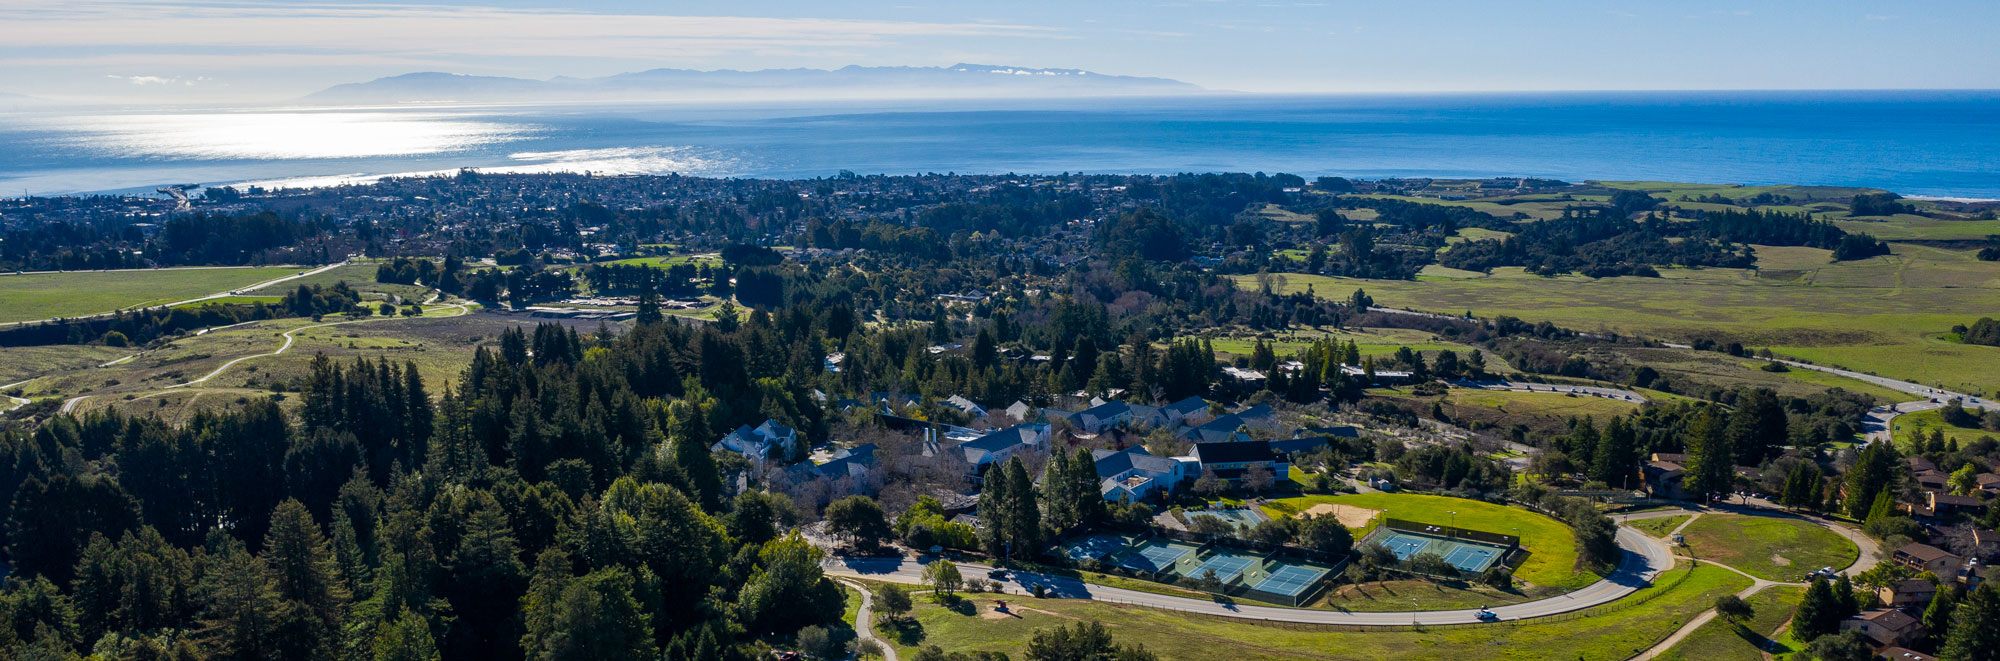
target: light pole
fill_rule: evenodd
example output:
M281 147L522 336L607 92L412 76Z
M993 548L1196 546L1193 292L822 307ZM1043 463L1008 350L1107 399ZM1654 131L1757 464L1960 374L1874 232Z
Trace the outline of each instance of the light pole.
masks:
M1451 518L1453 532L1453 536L1456 537L1457 535L1457 530L1455 525L1455 521L1456 511L1449 511L1448 513Z

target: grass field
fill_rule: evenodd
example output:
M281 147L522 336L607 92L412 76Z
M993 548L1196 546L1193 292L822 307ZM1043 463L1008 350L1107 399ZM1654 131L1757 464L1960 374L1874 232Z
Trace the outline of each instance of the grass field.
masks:
M1853 564L1860 554L1857 547L1846 538L1804 520L1784 518L1713 514L1705 514L1682 531L1687 543L1695 557L1725 564L1761 578L1780 581L1797 581L1807 572L1830 566L1838 570Z
M104 362L113 360L132 353L135 349L85 345L52 345L24 347L0 347L0 384L8 384L49 373L70 372L89 368Z
M1872 396L1886 403L1913 400L1915 396L1868 382L1812 370L1794 369L1784 372L1770 372L1760 369L1767 362L1755 359L1735 357L1719 352L1651 347L1618 346L1589 348L1592 359L1608 359L1652 367L1668 379L1675 381L1690 380L1727 387L1741 386L1770 388L1782 395L1803 397L1835 387Z
M1016 616L995 613L993 599L987 595L964 595L970 606L953 610L919 596L913 615L919 623L900 638L890 636L906 659L920 645L935 645L950 651L998 651L1022 659L1026 644L1036 630L1094 620L1104 623L1119 642L1138 643L1167 660L1212 659L1222 651L1235 660L1441 658L1570 661L1608 661L1626 658L1649 647L1710 606L1715 596L1747 588L1750 580L1718 568L1699 567L1677 582L1664 581L1628 599L1647 599L1644 603L1600 614L1571 619L1425 628L1421 631L1335 631L1309 626L1267 625L1250 621L1079 600L1007 599Z
M1901 415L1895 418L1893 434L1898 447L1907 449L1915 435L1920 432L1925 434L1926 441L1932 429L1943 429L1947 440L1956 440L1959 446L1963 447L1981 438L2000 438L2000 433L1993 432L1978 428L1958 427L1945 423L1940 412L1936 410L1931 410Z
M1526 392L1453 388L1441 397L1420 397L1400 392L1374 388L1367 393L1373 397L1416 404L1427 416L1432 402L1441 402L1445 412L1454 423L1464 426L1476 422L1483 422L1503 427L1519 423L1536 430L1552 432L1567 429L1567 420L1573 417L1592 417L1601 422L1615 416L1631 415L1643 406L1639 402L1541 392Z
M1657 537L1664 538L1673 530L1688 519L1689 515L1633 520L1627 524L1631 527Z
M1547 320L1575 330L1641 334L1670 340L1703 337L1730 340L1829 365L1982 393L1993 387L1990 375L2000 368L2000 348L1959 344L1939 338L1954 325L1976 320L1980 310L2000 309L2000 263L1978 261L1968 252L1897 243L1894 255L1834 264L1827 263L1826 250L1759 247L1762 269L1663 269L1661 278L1626 277L1594 279L1580 276L1538 277L1516 268L1496 269L1490 277L1407 281L1363 280L1296 274L1285 276L1285 293L1312 289L1320 296L1341 299L1362 287L1381 305L1455 314L1469 310L1483 317L1509 315L1532 321ZM1255 276L1242 276L1238 286L1255 287Z
M1322 338L1330 338L1341 343L1354 342L1364 356L1379 356L1393 354L1402 346L1427 355L1446 350L1459 351L1462 355L1475 349L1471 346L1445 341L1430 333L1416 330L1393 328L1355 328L1337 329L1323 327L1274 332L1265 341L1279 357L1296 354ZM1220 358L1247 357L1251 355L1259 335L1244 329L1209 335L1210 342ZM1489 369L1506 369L1505 362L1489 352L1487 356Z
M1354 612L1382 612L1420 610L1452 610L1504 605L1534 600L1560 592L1547 589L1512 592L1473 585L1459 587L1418 580L1399 580L1370 583L1342 585L1329 592L1309 607Z
M291 267L255 267L243 268L130 270L126 271L86 271L14 275L0 275L0 323L90 315L130 308L164 304L227 291L294 274L299 269Z
M1385 511L1383 517L1440 525L1455 525L1462 528L1519 536L1529 555L1515 576L1536 586L1558 588L1576 588L1595 582L1599 577L1594 573L1576 571L1577 555L1573 534L1567 526L1551 518L1523 509L1452 497L1409 494L1370 493L1338 495L1314 495L1268 501L1262 509L1273 518L1291 516L1319 503L1336 503ZM1358 540L1365 536L1369 529L1360 529L1353 536Z
M1673 661L1762 661L1764 657L1757 644L1789 620L1803 594L1802 588L1780 586L1766 589L1746 599L1753 607L1753 617L1740 626L1715 619L1704 625L1658 658ZM1774 650L1783 653L1791 649Z
M357 260L351 263L334 268L327 271L247 292L252 294L280 296L302 285L307 286L331 287L338 283L344 282L351 288L363 293L366 298L381 300L381 296L365 296L371 294L393 295L412 300L422 300L430 289L425 287L375 282L376 270L383 260Z

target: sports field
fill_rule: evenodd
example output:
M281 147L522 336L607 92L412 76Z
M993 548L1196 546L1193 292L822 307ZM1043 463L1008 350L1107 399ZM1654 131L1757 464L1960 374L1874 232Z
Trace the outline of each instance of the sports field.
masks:
M1412 558L1425 553L1436 554L1463 573L1476 574L1485 571L1501 558L1506 549L1433 535L1379 528L1361 543L1379 543L1396 555L1398 560L1406 562Z
M1155 539L1147 541L1139 546L1131 548L1114 559L1119 567L1142 572L1156 572L1175 567L1180 561L1192 559L1197 549L1195 545Z
M1577 554L1574 537L1568 526L1551 518L1523 509L1459 498L1413 494L1370 493L1366 494L1316 495L1266 501L1265 512L1275 517L1289 516L1321 503L1335 503L1379 510L1383 514L1367 528L1356 531L1355 539L1364 539L1384 517L1420 523L1480 530L1519 537L1528 556L1517 569L1516 577L1537 586L1564 588L1582 587L1598 580L1599 576L1592 572L1576 570Z
M129 270L0 275L0 323L91 315L131 308L165 304L223 292L295 274L300 269L293 267L247 267L241 268Z

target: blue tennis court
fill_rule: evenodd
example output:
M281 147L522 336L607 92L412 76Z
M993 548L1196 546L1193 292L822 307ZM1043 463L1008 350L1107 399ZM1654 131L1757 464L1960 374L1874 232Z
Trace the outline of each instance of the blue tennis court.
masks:
M1301 592L1327 574L1327 570L1295 565L1284 565L1270 574L1263 582L1254 587L1258 590L1293 597L1298 596Z
M1382 544L1396 555L1399 561L1406 561L1425 550L1431 544L1432 540L1427 538L1401 534L1395 534L1383 540Z
M1481 572L1488 568L1498 556L1498 549L1478 547L1466 545L1455 548L1445 557L1446 562L1455 566L1461 571L1471 573Z
M1072 560L1091 559L1100 559L1110 555L1125 547L1128 542L1126 538L1113 535L1095 535L1076 540L1063 548Z
M1225 583L1230 582L1255 562L1257 558L1220 553L1211 557L1186 575L1197 578L1206 576L1208 570L1213 570L1217 578Z
M1193 552L1195 548L1184 545L1157 543L1140 548L1120 562L1120 566L1137 571L1156 572L1173 566L1177 561Z

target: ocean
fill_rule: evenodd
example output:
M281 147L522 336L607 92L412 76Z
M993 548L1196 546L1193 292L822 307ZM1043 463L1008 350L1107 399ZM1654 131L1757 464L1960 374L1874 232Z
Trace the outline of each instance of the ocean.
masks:
M578 171L741 177L812 178L852 171L859 174L1255 171L1368 178L1532 176L1571 180L1655 180L1715 183L1869 186L1914 196L2000 199L2000 91L1829 91L1825 92L1678 92L1301 96L1211 96L1080 100L814 104L483 107L216 110L210 109L0 114L0 195L148 191L166 184L316 186L470 167L502 172Z

